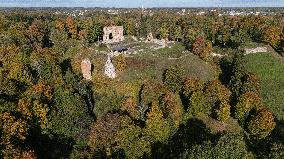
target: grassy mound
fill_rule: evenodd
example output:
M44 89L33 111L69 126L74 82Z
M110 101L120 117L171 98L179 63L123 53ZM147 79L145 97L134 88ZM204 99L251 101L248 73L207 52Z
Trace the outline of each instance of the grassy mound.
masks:
M274 54L275 53L261 53L259 54L255 54L247 55L246 57L247 61L247 65L246 66L249 71L254 73L257 74L261 81L261 95L263 99L265 104L275 113L278 119L283 120L284 118L284 65L284 61L279 56Z

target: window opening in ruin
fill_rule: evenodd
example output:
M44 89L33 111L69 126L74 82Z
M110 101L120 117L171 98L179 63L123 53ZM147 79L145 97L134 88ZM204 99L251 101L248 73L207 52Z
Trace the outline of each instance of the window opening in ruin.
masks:
M113 36L111 32L109 35L109 39L113 39Z

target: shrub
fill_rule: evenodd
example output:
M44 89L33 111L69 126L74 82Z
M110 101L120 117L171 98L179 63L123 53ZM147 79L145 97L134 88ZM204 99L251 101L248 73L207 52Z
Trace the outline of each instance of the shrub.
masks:
M266 108L265 108L257 112L257 113L248 123L247 127L250 134L254 138L258 139L262 139L268 136L272 132L276 125L274 118L275 118L273 113L271 111Z
M240 121L245 121L245 120L248 116L250 111L254 108L258 109L262 106L262 102L261 99L256 93L252 92L248 92L244 94L243 94L239 97L237 105L235 107L234 113L234 117L238 119Z
M173 92L179 92L181 88L182 84L182 75L183 75L182 71L180 67L176 65L177 66L172 66L167 69L167 71L166 69L164 73L163 80L164 84Z
M119 55L115 57L114 61L115 69L120 72L124 70L125 70L126 66L127 66L127 62L125 56L123 54L119 54Z

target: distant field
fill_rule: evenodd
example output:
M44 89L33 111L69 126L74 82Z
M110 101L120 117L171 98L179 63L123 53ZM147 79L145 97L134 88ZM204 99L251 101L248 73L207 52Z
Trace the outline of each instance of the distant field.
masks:
M261 80L261 95L264 99L264 103L275 113L278 119L283 120L284 120L284 60L279 58L277 54L271 53L262 53L258 54L254 54L248 55L246 56L247 62L247 66L246 66L248 70L254 73L256 73Z

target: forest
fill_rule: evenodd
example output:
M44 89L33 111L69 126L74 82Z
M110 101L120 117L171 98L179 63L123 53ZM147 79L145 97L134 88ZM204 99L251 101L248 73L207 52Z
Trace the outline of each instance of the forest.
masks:
M10 9L0 8L0 158L7 159L50 159L69 158L73 159L106 158L243 158L271 158L280 159L284 157L284 14L278 9L272 15L243 15L235 16L219 14L220 10L206 12L200 15L193 12L182 14L172 9L120 9L120 14L109 14L107 10L95 9L79 16L68 14L74 9L63 8L55 10L45 9ZM121 53L111 58L116 74L116 78L108 78L104 73L105 65L112 46L102 42L105 26L123 26L125 40L117 45L128 46L130 54ZM91 79L87 81L82 74L81 61L88 58L92 64ZM166 41L167 45L162 48L155 47L153 43L145 41L150 32L154 39ZM265 46L267 52L247 54L246 49Z

